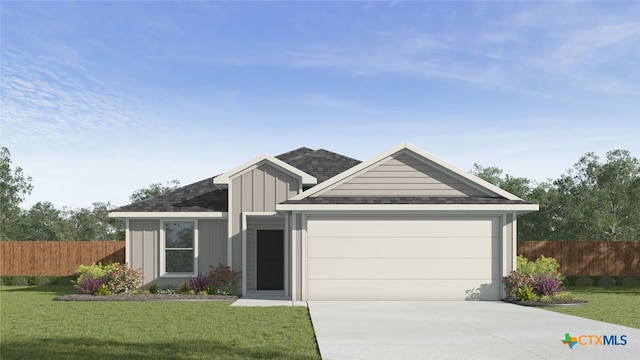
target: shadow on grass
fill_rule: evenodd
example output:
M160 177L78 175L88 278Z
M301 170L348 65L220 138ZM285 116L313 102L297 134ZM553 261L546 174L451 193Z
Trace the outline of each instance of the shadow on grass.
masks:
M47 285L41 286L9 286L3 285L0 289L1 292L12 293L12 292L35 293L48 293L56 295L76 294L81 292L72 286Z
M603 287L599 286L582 287L574 286L569 286L568 291L578 294L582 293L589 294L589 293L596 294L616 294L631 295L636 296L640 295L640 287L620 286Z
M184 341L149 343L131 343L126 341L100 340L96 338L85 337L76 339L44 338L32 338L21 341L3 341L0 347L2 359L129 359L268 359L292 359L296 360L319 359L319 355L301 354L295 354L289 351L276 351L268 348L248 347L240 347L212 340L207 342L197 341Z

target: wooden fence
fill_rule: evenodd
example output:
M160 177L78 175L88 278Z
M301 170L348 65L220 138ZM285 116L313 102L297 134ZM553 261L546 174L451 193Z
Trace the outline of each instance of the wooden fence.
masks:
M640 276L640 241L615 241L611 242L597 241L517 241L517 254L524 256L533 261L541 255L555 258L560 264L560 272L565 275L572 276Z
M0 275L7 276L21 275L26 276L65 276L72 275L78 265L86 265L98 262L106 263L111 262L124 263L125 241L0 241Z

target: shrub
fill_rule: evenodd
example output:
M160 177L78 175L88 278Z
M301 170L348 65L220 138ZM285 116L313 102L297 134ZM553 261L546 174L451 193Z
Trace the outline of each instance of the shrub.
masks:
M217 290L216 289L213 285L209 284L206 288L206 293L209 295L215 295L217 294Z
M149 290L148 288L150 294L156 294L158 291L158 286L155 284L151 284L153 285L149 286Z
M26 286L28 285L28 281L25 277L21 276L16 276L11 279L11 285L14 286Z
M535 280L533 288L534 292L539 296L552 296L562 291L562 286L561 282L558 278L545 275L539 275Z
M623 286L640 286L640 281L638 278L629 276L623 278L622 283Z
M204 291L206 292L206 288L211 284L211 282L210 278L203 274L199 273L197 277L190 277L188 280L188 288L193 291L197 293Z
M583 277L578 277L575 282L575 285L578 286L585 287L589 287L593 285L593 282L591 278L589 277L581 276Z
M519 291L527 287L532 287L534 284L534 280L531 276L519 271L512 271L510 275L503 278L507 300L517 300L519 296Z
M562 291L552 297L553 300L556 301L560 302L569 301L573 300L573 294L567 291Z
M598 281L598 285L601 286L607 287L616 285L616 281L612 277L606 276L604 277L603 277Z
M112 292L108 285L107 284L103 284L96 292L95 295L104 296L108 296L112 294Z
M534 261L529 261L527 258L520 255L516 258L517 270L522 272L527 275L535 277L545 275L551 277L556 277L560 280L563 280L564 278L558 271L560 265L556 259L551 257L546 257L543 255L538 258Z
M175 288L174 288L170 286L165 286L165 287L158 289L157 293L160 294L175 294L176 292Z
M91 276L83 276L82 284L74 286L83 292L83 293L88 294L96 295L99 289L106 285L106 277L101 277L95 278Z
M34 280L34 285L37 286L42 286L47 285L51 282L50 281L48 277L36 277Z
M239 286L240 272L235 272L228 266L226 266L221 263L220 262L216 268L210 267L209 277L211 281L211 283L217 291L217 294L230 295L237 295L240 291Z
M532 287L528 286L524 286L524 287L518 289L517 294L516 300L519 301L533 301L537 300L538 296L534 291Z
M185 294L189 293L190 291L189 286L185 283L184 285L183 283L180 289L180 293Z
M119 264L117 263L111 263L106 265L102 265L101 263L94 264L88 265L81 265L76 268L75 273L77 277L75 284L78 285L82 284L83 280L85 276L90 276L94 278L99 278L104 277L115 270Z
M106 284L114 295L124 293L129 294L140 289L142 285L143 276L141 268L139 269L132 269L126 264L118 264L113 271L109 272L106 276Z

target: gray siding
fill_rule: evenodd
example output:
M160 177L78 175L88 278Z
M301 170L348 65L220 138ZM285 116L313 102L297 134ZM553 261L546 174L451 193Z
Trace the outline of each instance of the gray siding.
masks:
M130 234L130 241L131 247L129 255L129 263L132 268L142 268L144 279L144 286L154 281L159 275L158 271L159 255L159 238L160 220L130 220L129 228Z
M160 231L161 220L137 220L132 219L129 226L130 240L129 263L133 268L143 268L144 280L143 286L155 283L159 286L171 285L176 287L180 286L188 281L188 277L173 278L159 278L160 274ZM198 271L204 274L208 273L210 265L217 266L219 262L226 264L227 224L227 220L220 220L200 219L198 223Z
M226 264L227 238L227 220L198 220L199 247L198 251L199 257L198 262L199 272L206 274L209 272L210 266L216 267L219 263Z
M229 218L231 222L232 249L233 255L233 269L236 271L241 271L242 265L242 238L241 234L242 226L242 212L274 212L276 204L284 201L296 195L300 187L300 183L298 179L268 164L262 164L256 168L235 177L231 180L231 205L229 214Z
M285 230L285 224L284 217L278 217L257 216L253 217L249 217L247 227L247 290L257 290L257 271L256 273L257 259L256 255L257 247L257 230Z
M433 196L437 197L448 196L485 196L490 195L473 187L467 183L440 170L436 167L417 159L406 153L401 153L357 176L321 194L323 196Z

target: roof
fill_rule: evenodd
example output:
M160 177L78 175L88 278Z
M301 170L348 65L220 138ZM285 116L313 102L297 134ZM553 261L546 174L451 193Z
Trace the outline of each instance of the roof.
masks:
M276 158L301 170L317 178L318 184L347 170L361 163L361 161L339 154L323 149L314 150L304 147L276 156Z
M228 199L227 190L218 189L213 183L213 177L211 177L177 189L162 195L118 208L112 212L226 212Z
M162 195L118 208L111 212L228 212L228 193L226 189L219 189L214 183L213 179L219 176L217 175L182 187ZM344 171L360 163L360 161L322 149L316 150L304 147L276 156L277 161L281 161L295 168L316 178L319 183Z

